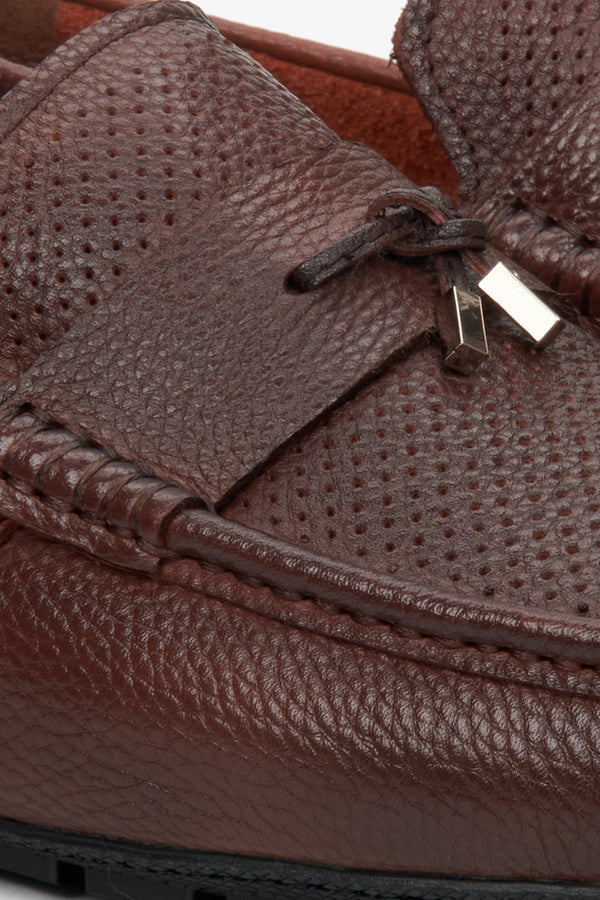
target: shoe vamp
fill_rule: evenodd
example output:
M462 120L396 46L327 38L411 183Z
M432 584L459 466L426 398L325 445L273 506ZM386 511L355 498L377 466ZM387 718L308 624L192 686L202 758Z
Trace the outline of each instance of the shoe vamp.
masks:
M596 584L600 550L600 469L597 451L600 423L598 356L595 339L570 325L552 348L540 353L525 350L520 340L492 337L492 360L468 380L443 368L441 347L434 343L417 351L324 420L304 439L294 445L226 510L225 515L313 549L371 569L470 594L497 604L574 613L600 613Z

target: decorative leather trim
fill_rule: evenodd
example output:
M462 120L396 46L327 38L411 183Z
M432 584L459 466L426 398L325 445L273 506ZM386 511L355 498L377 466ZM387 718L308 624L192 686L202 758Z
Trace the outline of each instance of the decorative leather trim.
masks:
M156 548L164 545L164 535L172 519L185 510L194 508L213 509L209 501L175 484L158 479L149 467L137 462L129 462L84 436L80 436L30 407L20 407L10 413L0 435L0 478L21 494L35 497L57 511L75 514L88 523L109 529L114 536L137 540L143 547Z
M163 560L194 560L211 571L230 572L240 583L255 588L269 587L280 599L295 603L304 600L334 615L354 618L363 627L389 628L404 638L410 636L439 642L444 647L473 648L489 656L511 653L526 663L549 662L560 667L600 671L600 623L493 607L456 595L443 594L413 583L381 575L308 552L218 516L198 496L155 478L143 464L122 459L44 416L29 406L5 412L0 441L0 511L3 516L108 562L156 576Z
M320 608L355 617L361 624L406 629L418 636L440 641L446 646L453 641L478 648L484 653L531 653L530 661L550 661L600 669L600 629L597 623L515 609L502 609L460 596L441 593L416 583L393 578L310 553L264 534L197 509L174 518L165 535L165 547L181 558L196 559L218 570L232 572L247 585L269 587L288 599L317 602Z

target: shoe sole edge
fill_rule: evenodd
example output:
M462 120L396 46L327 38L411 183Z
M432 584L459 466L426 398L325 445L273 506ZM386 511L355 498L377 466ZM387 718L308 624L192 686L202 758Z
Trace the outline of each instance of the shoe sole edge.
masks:
M99 900L253 900L414 900L599 900L600 885L550 882L480 880L343 869L274 860L139 844L95 836L56 831L0 819L0 873L15 875L55 887L84 893Z

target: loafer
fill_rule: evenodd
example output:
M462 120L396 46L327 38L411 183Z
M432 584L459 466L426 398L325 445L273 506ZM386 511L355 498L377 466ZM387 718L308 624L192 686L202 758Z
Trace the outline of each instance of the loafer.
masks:
M214 17L215 23L223 35L245 50L309 107L344 140L358 141L376 150L417 184L433 184L453 199L457 193L456 174L448 157L398 68L379 58ZM139 5L139 0L60 0L54 4L44 0L29 0L17 3L7 0L3 32L0 36L0 92L5 92L56 47L113 11ZM16 9L20 10L19 16L10 13Z
M458 172L463 210L486 221L494 244L569 299L580 310L598 320L600 313L600 264L598 220L598 182L599 114L597 101L600 70L596 51L600 9L597 3L563 2L497 2L409 0L395 33L395 53L405 75L433 123Z
M480 302L480 284L512 267L486 244L481 223L458 215L436 190L418 188L372 150L342 140L187 3L158 2L109 15L50 54L0 100L0 520L0 868L105 898L406 898L593 898L600 891L599 782L600 603L595 581L600 552L599 464L600 347L586 322L557 323L526 271L512 285L552 324L544 349L496 302ZM478 342L479 365L466 376L447 366L461 356L465 368ZM458 314L459 340L452 347L448 323Z

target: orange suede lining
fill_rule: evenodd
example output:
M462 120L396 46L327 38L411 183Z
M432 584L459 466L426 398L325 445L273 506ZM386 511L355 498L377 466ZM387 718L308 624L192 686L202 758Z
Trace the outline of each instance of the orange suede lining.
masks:
M86 27L97 21L106 14L104 11L82 6L75 2L60 2L57 13L56 36L57 45L60 45Z
M284 62L263 54L252 53L258 60L320 117L343 139L367 144L395 165L417 184L432 184L455 200L458 191L456 174L447 155L422 112L416 99L400 91L387 89Z
M277 59L265 53L251 52L255 58L329 125L343 139L367 144L391 162L418 184L433 184L455 200L457 193L457 180L452 165L415 99L399 90L390 89ZM100 19L106 12L66 0L59 5L57 17L57 43L62 43L82 29Z

